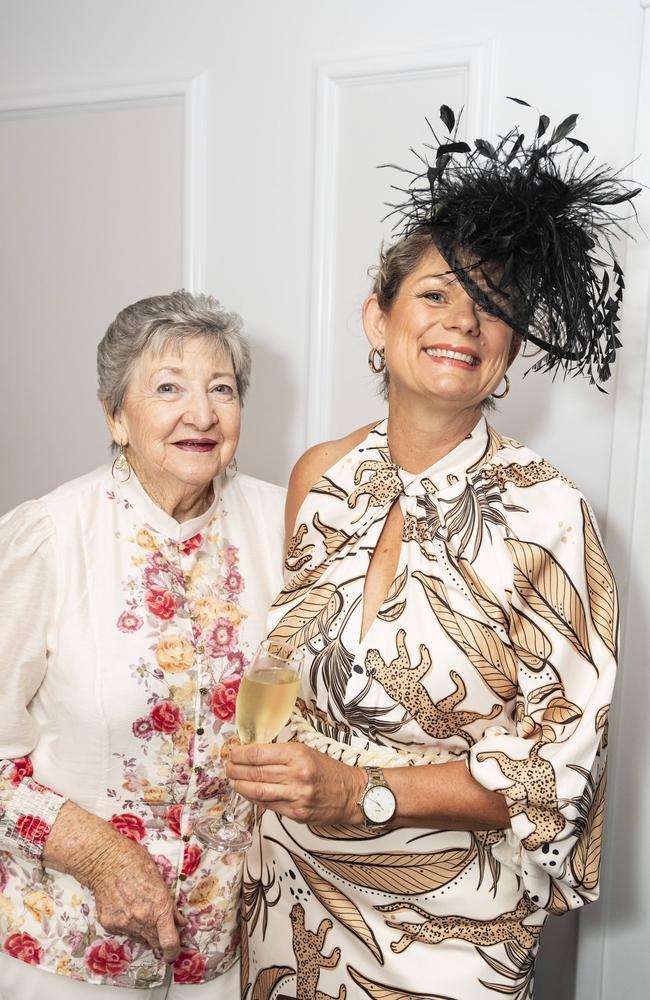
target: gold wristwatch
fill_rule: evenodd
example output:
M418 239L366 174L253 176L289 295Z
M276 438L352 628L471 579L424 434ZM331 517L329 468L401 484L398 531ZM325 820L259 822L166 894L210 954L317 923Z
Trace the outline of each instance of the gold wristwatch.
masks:
M395 796L385 780L382 769L378 767L365 767L368 777L368 782L358 802L363 814L363 825L365 829L375 832L380 832L394 816L396 809L396 801Z

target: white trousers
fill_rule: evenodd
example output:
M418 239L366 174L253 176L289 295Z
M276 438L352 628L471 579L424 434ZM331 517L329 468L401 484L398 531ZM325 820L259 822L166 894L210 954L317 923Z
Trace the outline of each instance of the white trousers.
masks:
M0 952L0 1000L110 1000L182 1000L239 1000L240 994L239 961L223 974L210 982L193 985L179 985L166 981L172 977L169 969L164 985L150 989L131 989L78 982L29 965Z

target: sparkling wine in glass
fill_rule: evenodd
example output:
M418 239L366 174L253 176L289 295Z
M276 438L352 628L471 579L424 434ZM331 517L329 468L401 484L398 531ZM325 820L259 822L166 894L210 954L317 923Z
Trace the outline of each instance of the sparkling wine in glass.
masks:
M237 729L242 744L269 743L278 735L289 719L297 698L304 655L302 650L292 648L271 640L264 640L244 672L237 697L235 713ZM240 797L233 789L229 796L221 820L208 816L200 817L194 825L194 832L208 846L222 853L241 853L248 849L252 841L251 833L235 819L235 810Z

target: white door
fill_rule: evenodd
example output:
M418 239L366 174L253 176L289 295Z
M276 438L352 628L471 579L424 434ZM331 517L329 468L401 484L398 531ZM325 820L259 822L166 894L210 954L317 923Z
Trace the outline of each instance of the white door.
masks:
M183 284L212 292L243 315L254 345L254 374L238 464L255 474L281 483L307 443L346 431L382 412L368 373L359 311L380 239L391 233L380 221L393 178L373 168L381 162L406 162L408 145L426 139L425 115L436 117L439 104L463 105L466 134L471 140L527 118L505 95L523 98L557 120L577 111L580 135L599 158L624 166L642 149L646 158L629 169L648 179L650 159L647 0L463 0L462 4L429 0L190 0L0 0L0 171L2 360L0 512L105 459L107 440L94 399L94 346L116 310L131 300ZM630 268L620 367L607 397L578 381L564 383L533 375L516 382L494 423L558 464L589 496L606 531L610 553L630 603L624 669L619 695L605 880L606 899L580 921L576 983L576 918L552 921L542 951L537 1000L612 1000L645 996L642 976L650 930L650 878L642 854L650 815L650 795L642 764L648 761L647 609L641 550L650 486L639 448L650 445L650 426L642 418L647 329L647 242L628 249Z

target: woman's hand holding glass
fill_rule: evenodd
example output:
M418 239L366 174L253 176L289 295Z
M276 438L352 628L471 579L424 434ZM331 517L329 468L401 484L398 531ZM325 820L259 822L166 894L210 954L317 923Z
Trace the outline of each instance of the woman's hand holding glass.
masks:
M237 698L235 715L238 732L242 745L269 743L278 735L289 719L298 695L301 669L304 657L303 652L265 639L244 672ZM208 816L200 818L194 825L194 832L207 846L224 853L246 852L252 841L251 833L234 818L239 795L233 787L220 821ZM238 748L233 748L235 754Z

